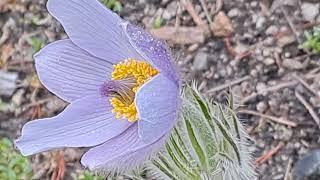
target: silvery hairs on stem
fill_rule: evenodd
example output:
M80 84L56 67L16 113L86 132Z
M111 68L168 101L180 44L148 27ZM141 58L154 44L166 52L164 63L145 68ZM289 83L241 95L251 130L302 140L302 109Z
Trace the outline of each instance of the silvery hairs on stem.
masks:
M243 126L236 115L232 95L229 96L228 101L226 105L211 102L199 93L195 85L191 86L185 86L182 91L182 103L178 123L165 146L165 150L159 153L157 157L147 166L149 176L158 179L192 179L233 180L243 180L254 179L256 174L248 147L248 136Z

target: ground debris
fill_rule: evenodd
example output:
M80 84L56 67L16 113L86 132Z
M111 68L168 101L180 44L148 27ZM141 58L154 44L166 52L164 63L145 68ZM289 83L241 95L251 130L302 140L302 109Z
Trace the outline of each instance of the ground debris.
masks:
M17 87L16 82L18 78L18 73L14 72L8 72L1 70L0 71L0 95L7 96L11 96L16 89Z
M163 40L165 40L178 44L187 44L202 43L205 41L206 35L205 31L200 27L175 27L168 26L157 29L153 29L151 32L157 37Z
M231 35L234 31L234 29L232 25L231 21L228 17L224 12L220 11L215 17L213 22L210 26L211 31L213 32L214 36L221 37L227 37Z
M317 176L315 178L317 177L317 180L320 176L320 171L319 173L320 165L320 150L318 149L319 150L314 150L309 153L302 158L302 159L297 162L293 169L293 173L292 171L293 176L293 180L303 180L306 178L311 178L311 176Z
M282 66L291 70L297 70L302 69L306 67L306 63L301 62L297 60L293 59L291 59L287 58L282 61Z

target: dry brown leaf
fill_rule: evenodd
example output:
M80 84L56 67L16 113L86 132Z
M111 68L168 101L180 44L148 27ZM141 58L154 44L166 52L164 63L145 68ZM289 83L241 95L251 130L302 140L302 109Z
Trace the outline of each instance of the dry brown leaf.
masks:
M214 21L210 26L210 28L214 36L221 37L227 37L231 35L234 31L234 29L232 25L231 21L226 15L224 12L221 11L215 16Z
M3 45L0 50L0 66L1 68L6 66L7 64L8 59L11 57L14 52L14 47L13 49L12 44L5 44L7 45Z
M42 86L42 85L37 75L33 75L30 79L30 86L35 89L43 87Z
M6 4L10 2L10 0L0 0L0 12L4 12L8 10L6 9L8 9L6 5L8 5Z
M25 12L26 11L26 7L20 2L16 0L0 0L0 12L6 12L10 10L13 11Z
M157 29L150 30L154 35L155 36L160 39L165 40L178 44L185 44L202 43L204 42L207 35L205 30L203 29L205 28L197 27L174 27L166 26L168 27L164 27Z

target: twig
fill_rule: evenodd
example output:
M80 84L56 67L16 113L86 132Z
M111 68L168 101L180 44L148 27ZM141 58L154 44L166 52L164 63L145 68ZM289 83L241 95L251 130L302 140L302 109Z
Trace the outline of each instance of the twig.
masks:
M308 74L313 74L317 73L320 69L318 66L317 68L315 68L311 70L310 70Z
M34 62L33 60L14 60L16 61L11 61L6 64L9 66L22 65L23 63L23 65L31 63L35 63Z
M200 0L201 5L203 9L207 19L210 25L211 23L212 25L212 19L208 11L208 9L206 3L205 4L204 0Z
M60 151L55 154L56 157L55 158L56 166L53 171L51 178L51 180L63 180L65 175L66 166L64 157L64 153L61 151Z
M288 82L283 82L277 85L269 87L270 88L265 88L267 89L263 90L262 94L263 93L271 91L276 91L283 88L293 86L297 84L299 82L295 81L290 81Z
M36 97L39 91L39 87L35 87L32 92L31 95L30 99L32 103L36 102Z
M274 52L274 56L276 61L276 64L279 66L277 67L282 67L282 60L280 56L280 53L276 52Z
M250 95L243 98L240 102L241 104L245 104L245 103L259 95L270 92L279 90L283 88L290 87L295 85L299 83L295 80L294 81L282 82L281 82L277 85L269 87L259 92L253 93Z
M184 6L192 18L195 23L199 26L203 26L206 25L206 22L203 21L194 8L193 4L188 0L181 0L182 5Z
M277 146L266 153L260 157L255 160L257 161L255 161L258 166L262 164L268 160L281 149L284 145L283 141L282 143L281 141Z
M296 123L288 120L282 117L279 118L274 116L266 115L255 111L249 110L239 110L239 113L242 113L252 115L259 116L266 119L271 121L274 122L285 125L292 127L296 127L297 125Z
M317 92L313 89L312 89L308 83L303 79L296 75L294 75L294 78L299 81L302 85L312 93L317 96L318 96Z
M320 22L310 22L308 23L307 23L300 25L300 28L299 26L295 29L302 30L307 29L315 26L320 25ZM288 29L290 30L287 30L279 32L274 33L273 36L276 38L278 38L282 36L291 34L292 33L291 31L293 30Z
M11 28L15 25L15 21L13 19L9 18L9 20L3 25L1 29L2 31L2 35L0 37L0 46L9 38L11 33L12 33L11 30Z
M32 112L31 114L31 118L29 119L32 119L30 120L37 119L41 118L43 113L42 114L41 105L40 104L36 106L35 107Z
M299 101L303 104L310 114L319 127L320 129L320 119L312 107L299 92L295 91L295 95Z
M176 12L175 26L176 30L180 25L181 10L181 3L176 4L178 5Z
M33 102L24 106L24 109L28 109L32 107L44 104L50 101L52 101L53 98L51 97L49 98L47 98L39 100L35 102Z
M237 54L237 53L233 47L232 47L230 38L225 38L224 40L226 47L227 51L229 52L231 56L236 56Z
M289 17L288 13L287 12L284 8L282 2L280 7L281 9L281 10L283 13L288 23L296 38L296 39L299 43L300 44L302 43L299 37L297 30L293 24L290 18Z
M318 74L308 74L304 77L307 79L312 79L318 77L320 77L320 73L316 73Z
M248 50L245 51L241 52L240 52L237 57L239 60L252 56L253 52Z
M223 1L225 0L216 0L215 9L213 9L215 10L211 9L211 13L209 14L215 15L222 9L224 2Z
M283 180L290 180L291 169L292 167L293 160L290 158L288 163L284 178Z
M241 78L240 78L232 81L228 83L223 84L207 91L206 94L211 94L215 92L220 91L227 88L232 86L236 84L238 84L242 82L250 79L250 76L246 76Z
M243 98L240 102L240 104L245 104L245 103L259 95L266 93L275 91L279 90L283 88L294 86L298 84L299 83L296 79L294 80L293 80L285 82L280 82L276 84L278 85L272 86L263 90L259 92L253 93L252 94L248 96ZM317 69L313 69L312 71L303 77L301 78L307 79L307 80L315 78L320 76L320 73L316 74L315 75Z

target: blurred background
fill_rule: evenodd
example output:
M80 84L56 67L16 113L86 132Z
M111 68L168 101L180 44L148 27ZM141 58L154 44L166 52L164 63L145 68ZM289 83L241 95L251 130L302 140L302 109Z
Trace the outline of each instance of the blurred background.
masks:
M250 146L260 180L289 180L292 173L319 180L320 158L319 145L320 107L320 0L101 0L102 3L125 19L151 32L157 37L166 41L172 50L181 78L188 82L193 79L197 80L200 91L213 100L220 102L225 100L226 93L231 90L239 107L238 114L252 139ZM54 180L71 179L88 180L103 179L84 170L78 162L84 149L67 149L42 153L26 158L22 157L12 144L14 139L19 136L22 125L31 120L52 116L62 111L67 104L46 90L37 79L32 56L45 45L56 40L67 38L61 25L47 13L45 0L0 0L0 179L49 179Z

